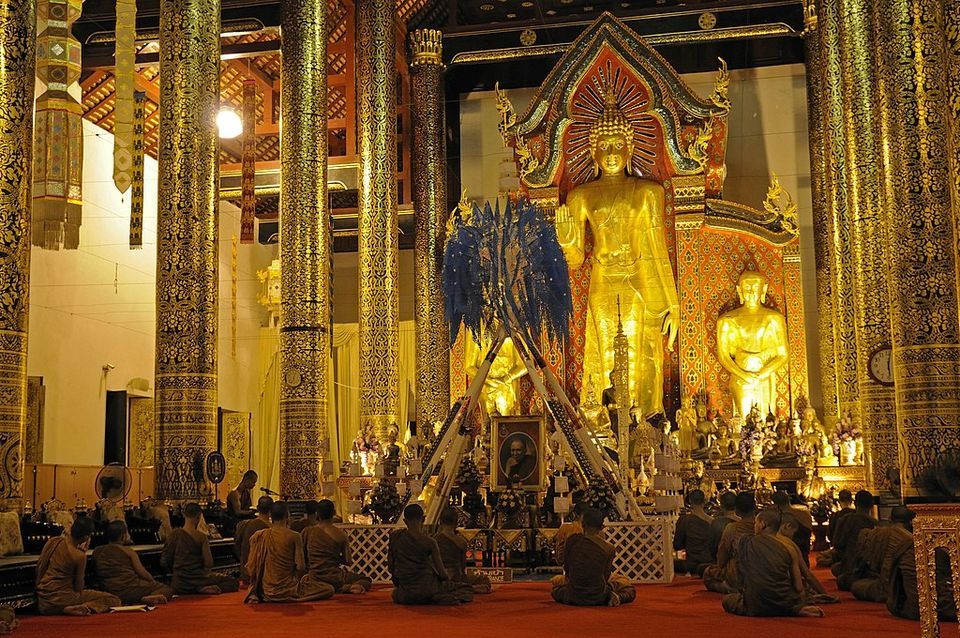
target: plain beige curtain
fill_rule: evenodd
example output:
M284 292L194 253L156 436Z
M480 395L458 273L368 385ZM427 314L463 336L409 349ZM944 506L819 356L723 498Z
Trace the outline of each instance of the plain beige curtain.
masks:
M252 439L252 454L253 468L259 473L259 485L279 492L279 412L280 382L278 349L279 345L277 329L263 326L260 330L259 346L260 388L257 416Z

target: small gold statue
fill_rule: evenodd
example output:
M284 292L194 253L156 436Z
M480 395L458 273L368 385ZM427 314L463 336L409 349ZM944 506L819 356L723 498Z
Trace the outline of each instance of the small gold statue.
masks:
M665 191L659 183L627 174L633 155L634 128L619 108L615 91L607 90L603 112L589 133L591 153L599 178L575 187L568 193L565 205L558 208L556 215L557 235L571 269L583 264L587 225L593 234L593 262L589 287L589 308L586 351L588 359L585 372L606 373L613 369L614 338L618 327L618 299L622 306L622 323L629 342L629 370L630 404L637 403L642 417L663 412L663 335L667 336L667 347L672 351L679 324L679 303L664 231Z
M798 483L798 493L809 503L817 500L826 492L826 488L824 480L817 473L816 467L808 464L805 468L805 477Z
M717 343L719 362L730 374L730 390L733 396L735 412L747 416L755 405L763 416L776 409L776 371L787 362L786 324L781 312L762 306L766 298L768 283L767 278L757 272L747 271L740 276L737 287L738 296L742 305L721 315L717 324Z
M694 397L688 394L683 398L682 407L677 410L675 418L679 430L680 446L681 453L685 456L688 456L694 451L698 449L697 433L697 412L693 405Z
M813 408L807 407L804 411L800 427L800 445L808 453L812 452L817 466L834 466L838 465L833 446L822 427Z
M518 380L526 374L526 368L511 339L507 337L490 367L489 372L481 392L480 400L487 416L512 416L518 414ZM490 341L481 335L482 348L473 338L466 338L465 358L466 362L465 371L471 377L475 375L483 361Z

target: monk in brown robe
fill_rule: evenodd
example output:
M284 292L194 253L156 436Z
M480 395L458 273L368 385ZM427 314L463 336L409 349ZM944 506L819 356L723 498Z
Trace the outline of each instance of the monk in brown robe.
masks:
M108 543L93 550L93 559L98 579L104 590L119 597L124 605L143 604L153 606L167 603L174 593L170 587L156 581L153 577L143 566L136 552L130 547L122 544L127 536L127 529L124 521L114 521L108 524L106 532Z
M801 577L798 581L798 557L787 549L781 541L776 538L780 522L780 513L772 508L761 512L755 517L755 534L741 536L739 540L738 567L741 573L741 584L740 591L723 596L722 606L728 613L747 616L823 616L822 610L809 602L805 595L805 588Z
M213 560L209 544L209 537L198 529L201 523L202 511L197 503L189 503L182 508L185 521L183 528L174 529L165 544L161 558L162 566L172 573L172 588L175 594L204 594L211 595L238 591L239 585L235 578L217 574L211 571Z
M68 534L49 539L46 543L38 560L36 585L39 613L44 614L86 615L107 612L112 607L121 605L120 598L108 593L84 588L84 580L86 568L86 554L94 528L93 520L81 516L74 521Z
M562 604L581 606L617 606L634 601L636 594L635 588L626 578L612 573L616 549L602 538L603 514L598 510L589 507L584 513L582 519L583 533L573 535L566 541L564 575L553 577L551 594L554 600Z
M305 502L305 517L290 522L290 529L297 533L301 533L306 529L317 524L318 520L318 514L319 502L312 500Z
M828 549L819 553L817 557L817 567L831 567L838 559L836 551L833 545L837 527L840 521L847 516L856 512L853 506L853 496L849 490L843 489L838 494L837 498L840 509L830 514L828 521L828 532L827 534L831 547Z
M406 506L403 513L406 529L396 530L389 537L388 564L395 587L392 597L395 604L441 604L450 605L472 601L473 595L472 589L467 585L451 583L444 567L437 542L423 532L424 512L420 505L414 504Z
M688 493L687 500L689 511L681 514L678 520L672 548L676 551L686 551L686 559L675 561L675 568L677 572L699 576L703 575L704 570L715 561L716 557L711 551L711 527L714 519L704 512L705 496L703 490L695 489Z
M253 518L252 507L252 497L251 493L257 482L258 476L256 472L252 470L248 470L243 476L241 481L236 488L230 491L227 496L226 503L228 515L235 519L248 519Z
M791 513L783 513L780 518L780 525L776 537L791 554L794 559L791 568L792 576L795 583L799 583L804 587L806 596L810 601L816 604L826 604L840 602L838 597L828 594L820 581L803 560L799 549L793 539L801 525L796 516Z
M457 527L459 516L455 509L448 507L441 512L438 531L434 538L438 545L443 563L450 581L456 583L464 583L470 586L475 594L487 594L492 592L492 586L488 577L482 574L466 574L466 554L468 547L467 540L458 532Z
M843 591L848 591L850 586L857 576L856 570L860 564L860 558L858 550L859 535L862 530L875 528L879 522L872 516L874 501L873 496L869 491L861 490L854 496L855 512L843 518L837 525L837 531L834 539L835 559L831 566L831 571L837 578L838 588Z
M250 520L240 522L237 526L234 539L234 554L238 558L240 567L240 579L246 582L250 581L246 569L246 565L248 561L250 546L250 539L255 532L269 528L271 523L270 515L274 501L270 496L263 495L259 498L257 504L257 516Z
M798 522L799 526L795 531L794 542L800 551L804 563L809 565L809 553L811 545L813 522L812 516L808 509L794 506L791 504L790 495L783 491L778 491L773 494L772 499L774 507L782 514L790 514L794 516Z
M271 528L256 532L250 539L250 553L246 568L250 578L250 587L244 602L308 602L331 598L336 590L327 583L313 581L306 576L302 535L289 529L289 512L286 502L278 501L273 504L271 512Z
M565 544L568 538L575 534L582 534L583 530L581 523L582 514L587 510L587 505L583 502L579 502L574 505L569 520L561 524L555 537L555 550L557 565L564 566L564 557Z
M850 590L857 599L872 602L883 602L887 600L894 555L903 544L912 542L912 520L915 514L903 505L892 508L890 519L890 525L861 531L858 542L858 554L860 563L854 573L858 578L851 583Z
M308 573L307 577L312 582L322 583L331 586L339 593L364 593L372 588L372 579L347 569L353 563L348 536L334 524L336 513L334 502L324 498L317 505L317 524L306 528L302 533Z
M737 563L741 537L754 534L756 511L755 495L751 492L741 492L736 495L735 512L741 518L737 523L729 525L725 529L718 547L716 563L706 568L703 573L704 584L707 590L727 594L739 591L740 585L740 574Z
M719 498L720 514L716 516L711 524L710 539L711 554L715 563L720 541L727 526L740 520L736 513L736 493L732 491L726 491L720 494Z
M889 612L895 616L918 621L920 617L914 541L911 535L910 541L899 544L891 554L891 568L886 605ZM949 555L942 547L935 550L935 568L938 618L942 621L957 621L957 611L953 596L953 590Z

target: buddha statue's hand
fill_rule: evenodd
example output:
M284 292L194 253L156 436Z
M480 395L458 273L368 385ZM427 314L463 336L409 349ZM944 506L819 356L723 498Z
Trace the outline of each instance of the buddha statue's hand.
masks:
M679 327L679 306L670 306L665 312L663 316L661 333L667 337L667 349L672 352L673 350Z
M559 244L564 247L574 245L577 241L579 233L572 215L569 208L565 203L557 207L555 211L555 225Z

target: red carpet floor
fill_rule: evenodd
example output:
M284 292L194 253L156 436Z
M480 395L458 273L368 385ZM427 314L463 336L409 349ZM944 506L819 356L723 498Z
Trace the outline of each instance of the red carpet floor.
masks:
M551 602L548 583L519 583L507 585L469 605L450 608L399 607L390 603L390 589L382 588L363 596L339 596L329 601L308 604L242 605L242 594L183 598L149 613L129 613L80 618L21 616L21 626L15 636L69 637L73 638L120 636L143 638L158 636L249 637L296 636L441 638L452 637L529 638L533 636L657 636L765 638L799 638L865 636L919 636L919 623L892 618L883 605L857 602L844 593L842 603L826 607L826 618L753 619L736 617L722 612L718 595L705 591L700 580L678 577L672 585L650 585L638 587L638 598L633 604L616 609L568 608ZM957 638L956 625L942 624L942 636ZM823 578L829 591L834 581Z

